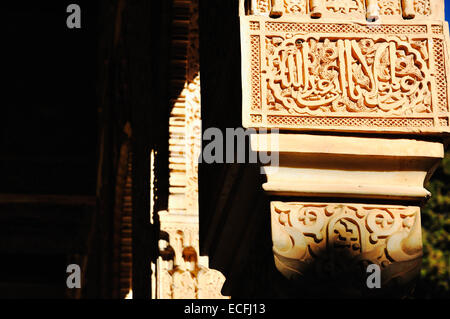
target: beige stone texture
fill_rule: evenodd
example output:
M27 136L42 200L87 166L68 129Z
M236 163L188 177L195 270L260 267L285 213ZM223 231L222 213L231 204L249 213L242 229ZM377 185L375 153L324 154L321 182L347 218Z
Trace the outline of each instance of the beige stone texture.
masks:
M445 2L424 0L288 0L272 1L278 5L273 7L269 1L256 0L249 11L241 5L242 78L243 88L243 126L248 127L275 127L298 130L319 130L332 131L434 133L449 132L449 103L448 80L449 64L447 48L449 41L448 25L443 16ZM272 8L284 8L281 14L272 15Z
M261 152L278 152L279 162L276 167L270 166L263 167L268 181L262 186L265 191L271 195L292 196L336 197L370 198L416 200L421 200L429 197L430 193L424 188L424 183L429 179L435 168L444 156L444 148L441 143L399 138L378 138L299 134L260 134L252 136L251 146L254 151Z
M334 270L338 276L340 272L332 269L339 267L359 273L364 273L368 265L372 264L379 265L381 272L381 286L386 287L398 285L398 279L403 286L419 275L422 255L422 249L420 215L420 207L411 206L375 205L349 203L291 202L272 201L271 206L271 217L274 258L277 269L286 277L293 280L313 272L320 277L326 277ZM337 259L344 263L340 265Z
M279 198L271 203L272 236L275 265L284 276L292 281L299 280L304 276L309 279L314 278L319 281L342 279L347 274L361 285L365 283L366 268L370 263L380 266L382 288L396 291L412 285L420 272L422 245L420 217L420 207L402 204L410 202L420 203L431 195L423 186L444 156L443 143L401 138L382 138L302 134L260 134L252 136L251 148L260 153L275 152L279 155L278 165L262 167L268 181L261 186L267 194ZM303 198L315 198L315 202L304 202ZM347 289L345 281L340 288Z
M449 28L444 19L444 1L416 0L280 0L274 1L254 0L246 8L242 0L240 9L242 60L243 105L242 114L243 126L260 129L251 139L251 148L260 154L275 153L278 157L278 163L261 167L268 180L261 187L271 198L272 241L276 268L289 280L302 282L304 289L328 289L327 279L337 279L336 286L344 293L338 297L361 296L365 288L366 267L374 263L381 268L383 288L393 288L391 296L399 297L409 294L420 271L422 248L420 206L431 194L424 187L444 155L443 140L449 136L449 58L448 54ZM282 133L266 132L266 128L278 128ZM390 295L385 290L382 296Z

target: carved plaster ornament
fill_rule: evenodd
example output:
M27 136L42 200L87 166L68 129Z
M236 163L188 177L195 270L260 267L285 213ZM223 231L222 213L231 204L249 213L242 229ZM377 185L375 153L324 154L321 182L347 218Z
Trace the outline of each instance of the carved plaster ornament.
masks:
M316 18L320 18L322 15L322 11L323 7L322 0L310 0L310 5L311 17Z
M378 20L380 15L380 9L378 5L378 1L376 0L366 0L366 15L367 21L373 22Z
M380 15L387 16L400 16L401 14L400 0L378 0L378 5L380 13Z
M364 6L363 0L325 0L325 6L326 8L329 12L346 14L354 12L363 12L365 7Z
M415 17L414 0L402 0L402 4L403 16L405 19L412 19Z
M284 0L283 15L273 18L268 14L275 2L261 1L268 5L266 13L250 13L241 5L243 127L264 129L273 127L281 131L276 133L259 132L251 141L252 149L258 152L278 152L279 160L276 171L269 166L262 167L268 181L261 186L268 196L272 196L271 213L273 250L276 268L291 282L304 283L318 275L317 283L326 283L331 277L338 280L336 287L359 295L364 294L367 265L376 263L381 269L382 288L393 287L392 296L404 296L420 273L422 251L420 207L407 205L425 200L431 195L423 186L445 154L442 139L450 133L449 91L448 82L449 62L447 49L449 41L448 25L443 16L444 0L310 0L306 1ZM266 138L277 139L277 148L267 146ZM348 284L338 281L344 273L353 281ZM310 293L315 286L294 286ZM336 133L351 132L351 136ZM433 136L434 142L424 137Z
M283 7L283 0L271 0L272 5L271 7L270 16L273 17L280 17L283 13L284 8Z
M386 273L383 277L386 283L394 279L397 275L395 263L407 262L411 264L402 268L402 272L416 272L420 264L420 259L422 255L422 247L420 229L420 213L418 208L412 207L394 207L354 204L295 203L272 202L272 235L276 266L285 276L292 279L297 278L307 271L310 265L318 264L317 258L322 259L328 254L339 251L347 257L348 267L352 267L351 263L364 265L376 264L381 266L382 271Z
M435 131L449 130L445 45L446 37L440 24L409 23L405 24L378 24L291 22L291 18L282 21L278 19L267 20L262 30L261 22L251 21L250 26L252 33L249 37L249 64L245 65L248 89L244 90L244 109L252 111L244 113L244 127L282 127L295 129L336 127L340 130L370 130L415 131L419 128L424 131ZM387 8L400 8L385 6L383 2L373 0L372 5L383 4L381 11L385 15ZM342 10L355 10L359 7L347 6Z
M413 2L414 10L415 13L419 15L426 16L427 16L431 15L431 0L414 0L409 2Z
M270 45L268 60L268 90L276 101L280 101L289 113L318 113L326 111L345 112L383 112L395 114L431 112L431 98L429 94L431 83L430 74L423 56L428 57L426 49L423 55L409 43L394 37L388 38L389 42L384 39L334 40L325 39L323 42L317 37L298 35L283 39L277 36L274 40L278 44Z
M430 16L434 5L428 0L252 0L251 5L252 14L274 18L279 18L286 14L290 15L295 14L300 16L304 16L308 15L313 18L330 17L329 13L338 14L342 14L344 19L350 13L359 13L366 17L367 21L372 22L378 21L380 17L398 17L410 20L422 16Z

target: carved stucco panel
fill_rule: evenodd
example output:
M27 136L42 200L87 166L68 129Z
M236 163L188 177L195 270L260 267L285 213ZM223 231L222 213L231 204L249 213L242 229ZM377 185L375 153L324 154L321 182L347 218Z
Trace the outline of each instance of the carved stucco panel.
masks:
M378 0L379 14L382 15L386 15L390 16L395 15L401 16L401 11L400 0Z
M252 0L251 9L253 15L270 16L273 10L281 9L281 15L295 15L306 16L314 12L320 12L320 15L315 17L325 17L346 16L348 19L349 15L355 17L366 17L366 11L376 12L380 17L394 17L401 18L402 15L407 16L406 12L412 10L417 17L430 17L438 7L433 7L430 0L273 0Z
M398 24L364 25L345 23L307 23L254 19L247 24L244 20L243 27L249 27L249 41L244 43L244 50L248 50L249 64L244 64L243 81L248 77L248 85L244 82L243 101L244 112L243 121L246 127L275 127L295 129L330 129L368 131L417 131L436 132L449 131L448 85L447 80L448 68L446 47L447 37L442 24Z
M335 40L297 35L283 39L279 37L265 38L268 45L267 64L264 69L268 83L267 104L277 110L277 106L292 114L345 113L379 113L404 116L409 114L432 113L431 104L431 77L427 62L429 54L426 41L406 42L397 37L381 38L343 39Z
M422 249L420 215L420 208L411 206L397 206L327 203L271 202L272 235L275 263L279 271L288 278L294 279L300 277L312 267L326 268L327 257L332 254L339 256L344 256L348 267L355 266L367 267L370 263L381 266L384 285L403 273L396 273L395 269L402 263L407 263L407 268L403 267L402 272L417 272L421 263Z

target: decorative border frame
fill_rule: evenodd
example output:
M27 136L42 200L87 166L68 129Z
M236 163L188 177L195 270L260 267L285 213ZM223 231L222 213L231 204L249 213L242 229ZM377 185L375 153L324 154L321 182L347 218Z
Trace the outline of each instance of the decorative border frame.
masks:
M276 128L292 130L330 130L339 131L421 133L433 133L450 132L450 115L449 111L450 95L448 80L449 69L448 56L449 30L447 21L410 22L381 24L346 22L328 22L294 21L290 18L273 19L259 16L241 16L241 23L243 100L243 126L255 128ZM336 114L329 112L319 115L299 115L280 112L272 113L268 110L266 99L265 76L262 63L266 60L266 53L263 47L266 35L285 37L287 33L295 34L300 33L305 34L312 33L323 34L330 37L342 37L344 33L351 33L353 37L363 37L369 35L393 35L420 38L428 41L430 56L430 65L434 66L434 81L432 81L432 103L433 113L407 116L381 116L377 114Z

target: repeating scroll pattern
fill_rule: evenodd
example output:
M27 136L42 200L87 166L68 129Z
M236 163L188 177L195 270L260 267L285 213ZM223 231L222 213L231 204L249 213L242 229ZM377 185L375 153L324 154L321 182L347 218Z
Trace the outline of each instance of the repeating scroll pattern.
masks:
M431 12L430 0L414 0L414 9L416 13L424 16L428 16L432 13Z
M269 2L271 0L257 0L257 11L260 13L268 13L270 9Z
M415 131L419 128L427 132L449 130L449 115L446 42L443 24L438 22L431 24L418 23L398 24L316 23L295 22L290 20L269 19L265 20L248 19L251 31L243 45L249 51L248 60L243 66L248 75L249 87L244 93L244 125L251 127L274 127L300 129L310 129L337 128L347 130L380 131Z
M286 14L307 14L307 0L278 0L282 2L281 3ZM268 16L270 12L271 8L271 0L255 0L254 4L254 8L252 8L253 14L258 15L263 15Z
M348 14L353 12L364 13L365 9L363 0L326 0L325 3L325 8L329 11L336 13Z
M401 15L401 13L400 0L378 0L379 14L382 15Z
M380 113L394 115L402 115L428 113L432 113L430 72L427 63L429 55L426 41L405 42L398 37L391 36L384 39L378 38L345 39L335 40L299 35L266 37L267 72L268 94L266 103L274 109L285 108L290 114L319 114L325 112L337 112Z
M371 0L367 2L366 0L319 0L314 1L315 5L328 13L345 15L357 13L359 17L364 18L366 12L367 6L375 6L377 13L381 16L395 16L401 18L402 16L402 11L406 9L402 4L402 0ZM311 9L311 5L308 4L310 0L279 0L283 6L284 12L286 14L297 14L306 15L310 13ZM432 8L430 0L408 0L415 13L423 18L432 15ZM272 7L271 0L253 0L252 11L254 15L258 15L269 16Z
M420 212L418 207L393 206L393 207L356 204L287 203L280 202L271 202L273 248L277 267L288 278L299 276L304 272L306 267L319 258L333 251L347 256L356 263L367 264L379 264L382 270L397 262L419 260L422 255L420 221Z
M285 12L288 13L306 13L306 1L308 0L284 0L284 4Z

